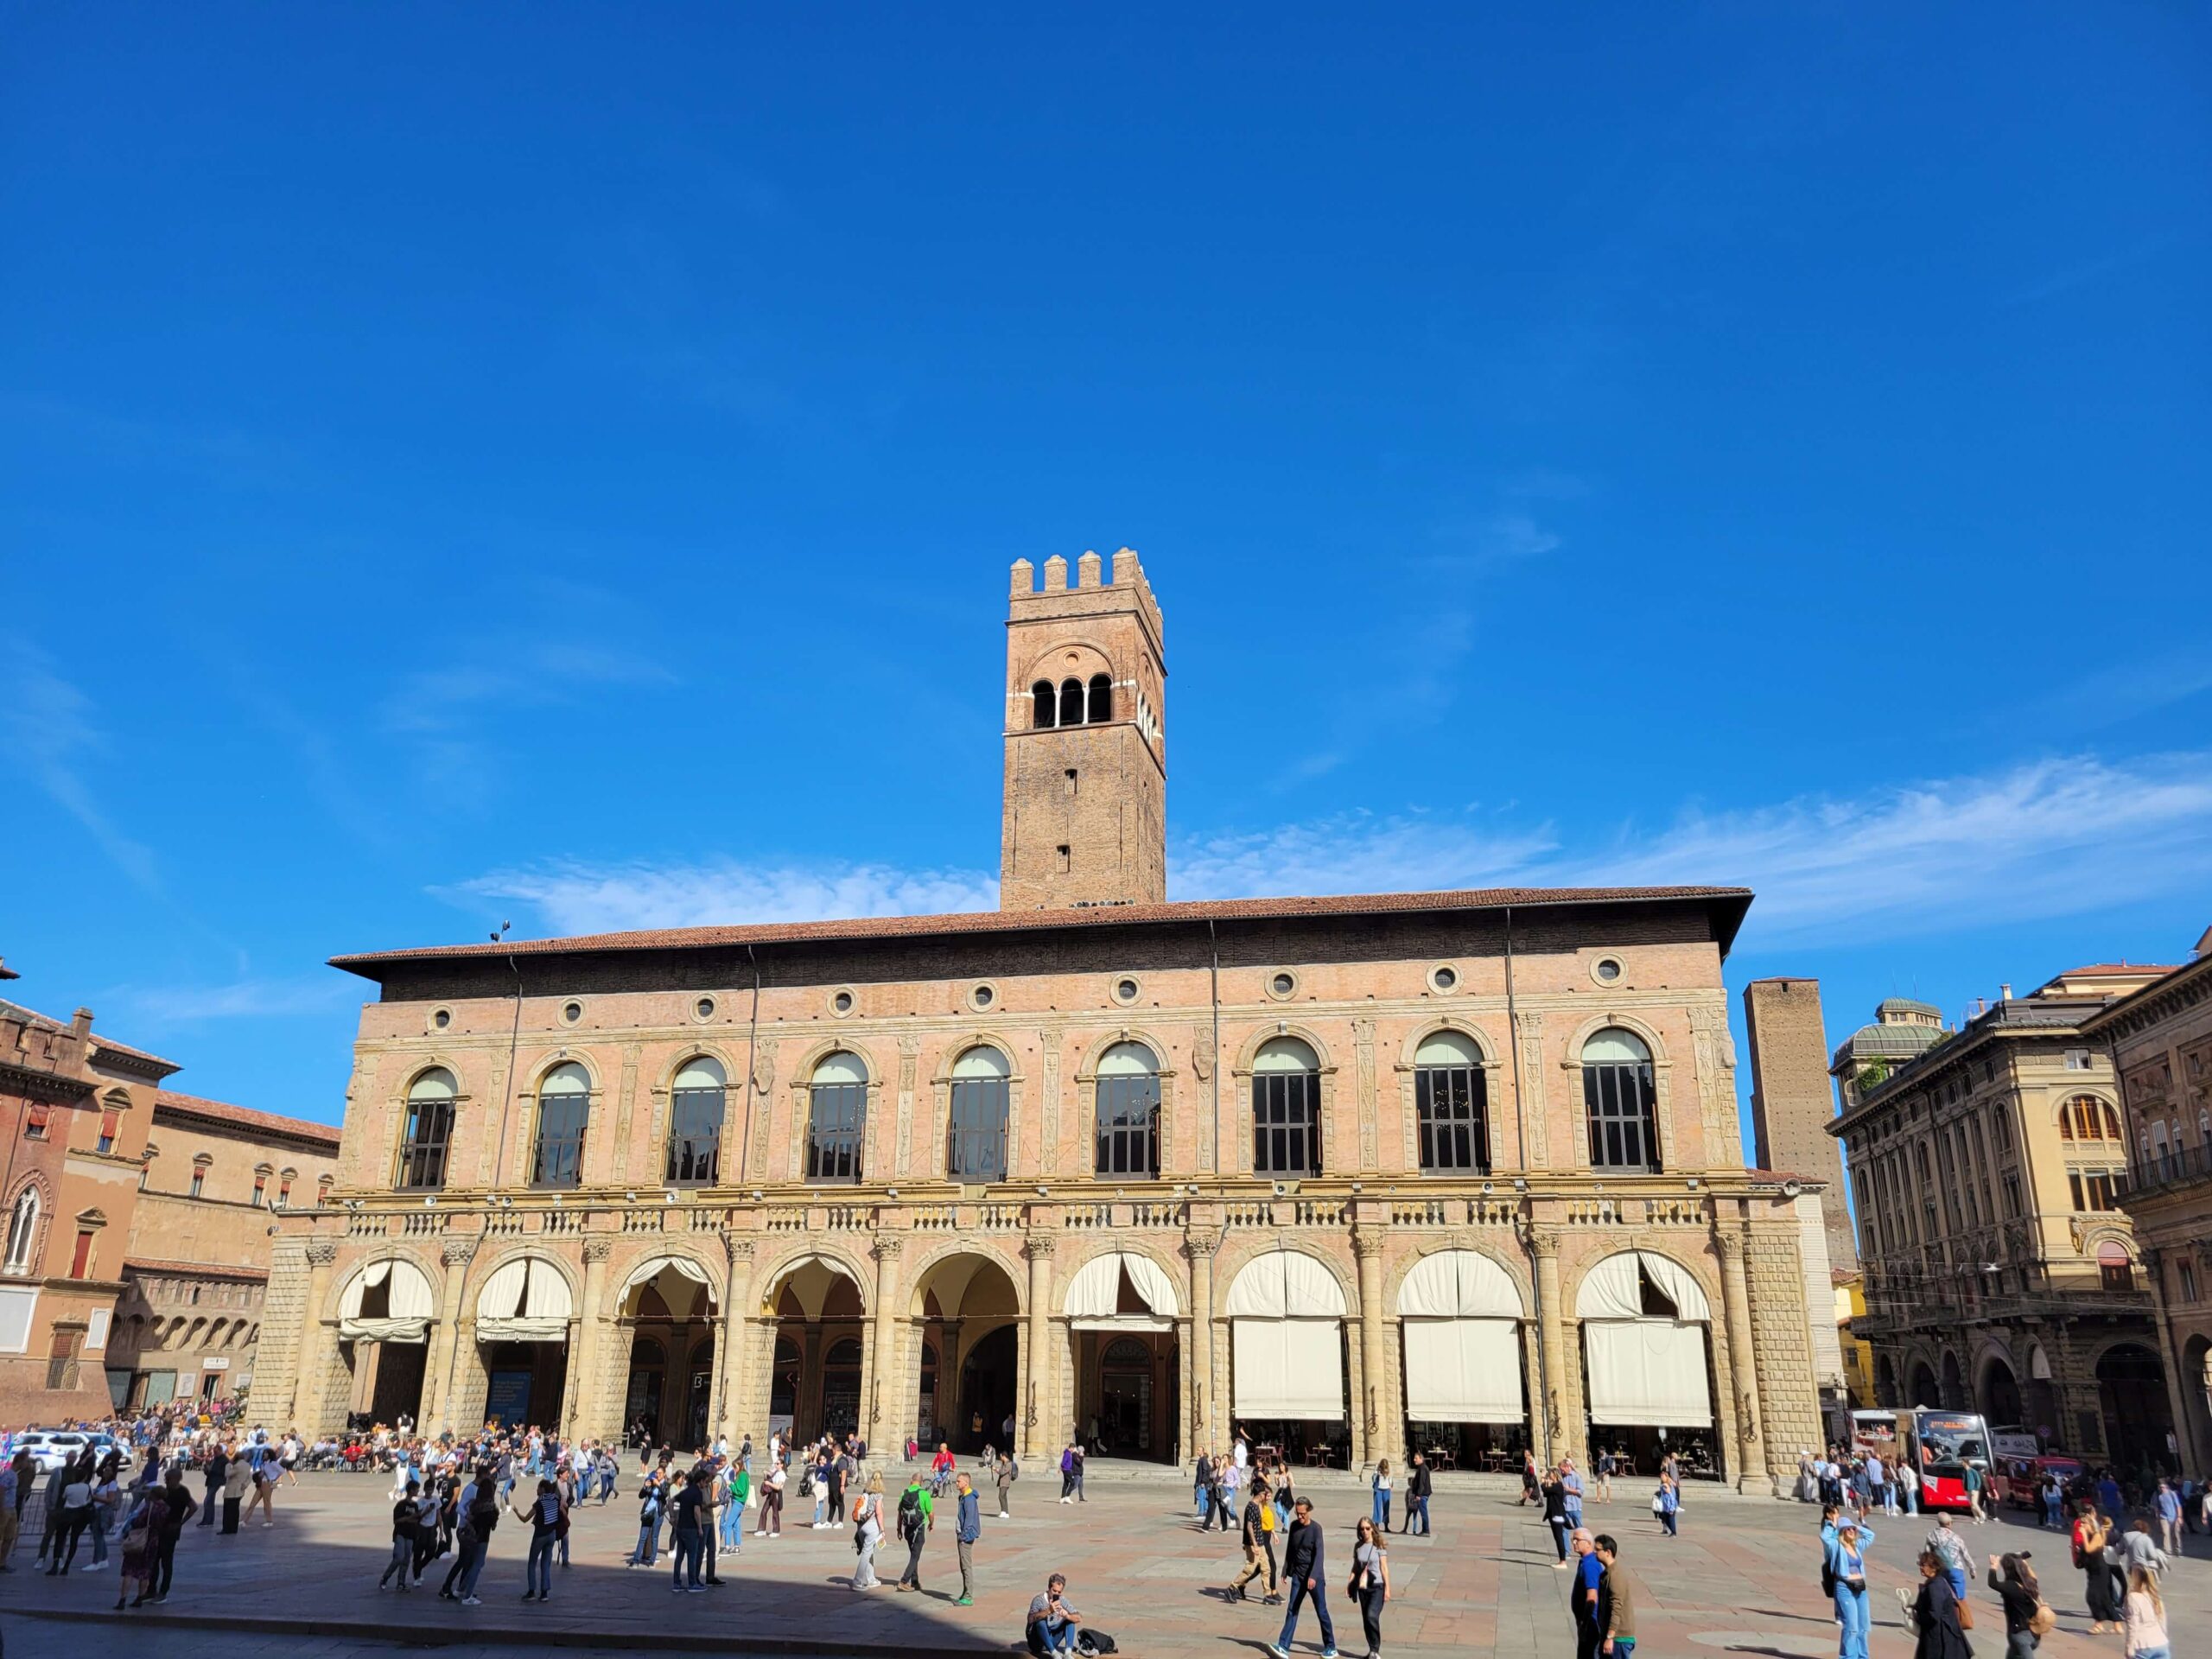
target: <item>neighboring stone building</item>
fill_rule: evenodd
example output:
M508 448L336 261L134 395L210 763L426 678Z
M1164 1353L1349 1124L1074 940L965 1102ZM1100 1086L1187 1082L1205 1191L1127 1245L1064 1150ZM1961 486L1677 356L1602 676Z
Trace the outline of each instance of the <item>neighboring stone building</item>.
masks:
M0 1182L5 1240L0 1246L0 1423L41 1425L105 1415L112 1403L101 1376L122 1278L143 1144L160 1081L178 1069L173 1064L95 1033L92 1011L80 1007L67 1024L12 1002L0 1001L0 1125L9 1148Z
M1048 561L1042 595L1016 564L1005 724L1004 906L995 913L702 928L378 952L336 959L379 988L362 1014L333 1208L282 1216L257 1371L265 1414L320 1431L349 1413L465 1429L493 1416L606 1436L632 1424L687 1446L715 1431L861 1427L877 1446L937 1436L1051 1453L1075 1430L1109 1453L1180 1462L1239 1423L1357 1462L1442 1445L1461 1459L1534 1440L1544 1457L1606 1443L1694 1448L1732 1478L1770 1489L1820 1435L1809 1332L1827 1313L1816 1183L1744 1166L1722 964L1751 895L1721 887L1453 893L1165 903L1161 626L1135 555L1111 567Z
M2083 1034L2083 1024L2115 998L2139 988L2164 970L2106 964L2063 973L2024 998L2004 990L1997 1002L1880 1079L1846 1090L1849 1107L1830 1128L1846 1145L1858 1224L1866 1312L1853 1330L1872 1346L1878 1403L1978 1408L1995 1427L2022 1423L2074 1454L2133 1465L2163 1457L2170 1408L2148 1294L2135 1278L2136 1243L2120 1202L2127 1179L2115 1077L2107 1055Z
M131 1408L161 1405L179 1394L209 1398L247 1391L252 1382L276 1211L316 1204L334 1181L340 1137L335 1128L163 1090L156 1097L111 1338L106 1356L110 1393Z
M2152 1300L2159 1352L2168 1378L2179 1462L2190 1471L2212 1468L2212 929L2198 940L2194 959L2110 1005L2083 1025L2084 1038L2106 1046L2121 1079L2132 1176L2123 1205L2133 1221Z

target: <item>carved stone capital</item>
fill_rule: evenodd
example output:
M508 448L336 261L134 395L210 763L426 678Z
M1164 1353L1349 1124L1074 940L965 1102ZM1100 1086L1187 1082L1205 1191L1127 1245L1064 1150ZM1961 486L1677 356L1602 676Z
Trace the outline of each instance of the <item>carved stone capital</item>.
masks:
M1194 1262L1211 1258L1217 1251L1222 1243L1222 1232L1217 1230L1206 1229L1188 1231L1182 1245L1183 1254Z
M1381 1234L1361 1230L1354 1232L1352 1241L1357 1256L1363 1262L1379 1259L1384 1249L1384 1242Z
M895 1261L902 1253L905 1243L903 1236L886 1236L877 1237L872 1247L872 1254L878 1262Z
M1032 1234L1026 1239L1022 1247L1024 1256L1032 1259L1050 1259L1054 1254L1057 1244L1057 1238L1048 1234Z
M591 1237L585 1240L582 1248L583 1259L588 1265L595 1263L603 1264L610 1259L613 1252L613 1241L600 1237Z
M725 1232L722 1238L729 1262L734 1268L741 1265L750 1268L754 1255L755 1245L752 1239Z
M467 1265L472 1261L478 1249L478 1241L474 1239L455 1239L444 1243L442 1252L442 1260L446 1267L460 1267Z
M311 1239L305 1246L305 1255L311 1267L328 1267L335 1262L338 1252L338 1246L335 1241L324 1239Z
M1714 1239L1717 1249L1724 1265L1736 1265L1740 1263L1744 1249L1744 1242L1740 1236L1732 1232L1723 1231L1715 1233Z
M1560 1241L1557 1234L1550 1230L1531 1226L1526 1230L1525 1239L1527 1246L1535 1256L1540 1259L1556 1260L1559 1251Z

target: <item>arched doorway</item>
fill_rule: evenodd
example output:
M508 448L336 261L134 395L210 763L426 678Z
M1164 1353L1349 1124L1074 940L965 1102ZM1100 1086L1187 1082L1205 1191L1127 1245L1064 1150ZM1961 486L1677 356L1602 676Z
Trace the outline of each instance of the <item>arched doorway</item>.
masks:
M437 1303L429 1277L412 1262L401 1256L364 1263L340 1294L339 1326L340 1353L348 1372L347 1421L356 1427L396 1426L403 1419L418 1421L425 1378L428 1333Z
M1911 1403L1918 1408L1940 1408L1943 1403L1936 1371L1924 1359L1914 1363L1911 1374Z
M2098 1360L2095 1370L2109 1457L2123 1471L2149 1467L2172 1469L2176 1460L2169 1442L2172 1424L2164 1368L2154 1351L2138 1344L2120 1344L2107 1351Z
M1014 1279L996 1260L979 1254L960 1253L938 1260L922 1274L915 1287L912 1316L920 1323L923 1360L914 1413L917 1439L927 1448L944 1441L957 1452L975 1452L986 1445L1006 1449L1013 1443L1005 1426L1018 1414L1020 1307Z
M563 1408L570 1322L575 1307L568 1280L558 1266L546 1258L524 1255L503 1262L486 1279L475 1303L476 1359L484 1378L485 1420L508 1427L559 1428Z
M1527 1313L1519 1291L1500 1264L1477 1251L1444 1250L1421 1258L1401 1285L1395 1306L1401 1321L1405 1447L1449 1452L1460 1466L1478 1467L1482 1453L1495 1450L1516 1455L1529 1442L1521 1322Z
M1961 1410L1967 1408L1968 1402L1959 1362L1955 1353L1947 1350L1942 1353L1940 1405L1948 1409Z
M1590 1445L1624 1452L1637 1471L1651 1471L1668 1452L1681 1453L1687 1472L1718 1478L1726 1473L1716 1430L1710 1332L1710 1303L1695 1275L1681 1264L1657 1252L1631 1249L1605 1257L1586 1272L1576 1294L1576 1317L1581 1321L1585 1388Z
M685 1451L703 1448L707 1440L706 1402L711 1386L718 1306L704 1269L687 1256L671 1254L648 1258L632 1270L619 1305L618 1320L631 1335L630 1362L625 1395L625 1433L632 1437Z
M858 1427L864 1368L866 1308L859 1284L844 1263L827 1255L809 1255L789 1263L773 1277L763 1296L762 1316L775 1330L769 1393L769 1427L804 1443L836 1424L841 1432Z
M1176 1287L1158 1263L1139 1252L1110 1251L1086 1262L1070 1281L1065 1303L1076 1371L1075 1432L1094 1454L1160 1462L1177 1461L1179 1454L1179 1347L1175 1324L1182 1311Z
M2024 1425L2024 1404L2017 1377L2011 1366L2001 1356L1988 1355L1983 1368L1980 1394L1980 1411L1993 1429Z

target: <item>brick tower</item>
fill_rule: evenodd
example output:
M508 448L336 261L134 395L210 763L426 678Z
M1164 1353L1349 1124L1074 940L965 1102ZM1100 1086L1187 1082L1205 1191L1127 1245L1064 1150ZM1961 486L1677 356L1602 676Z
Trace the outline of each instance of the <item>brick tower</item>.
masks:
M1817 979L1778 977L1751 981L1744 990L1744 1004L1753 1082L1751 1103L1758 1166L1821 1180L1827 1185L1821 1198L1831 1266L1854 1270L1859 1259L1847 1205L1840 1143L1825 1131L1834 1111Z
M1165 899L1164 659L1160 613L1134 551L1124 548L1113 557L1110 582L1102 582L1102 562L1095 551L1082 554L1072 588L1064 557L1046 559L1041 592L1026 558L1013 564L1007 650L1001 906L1006 910L1160 902Z

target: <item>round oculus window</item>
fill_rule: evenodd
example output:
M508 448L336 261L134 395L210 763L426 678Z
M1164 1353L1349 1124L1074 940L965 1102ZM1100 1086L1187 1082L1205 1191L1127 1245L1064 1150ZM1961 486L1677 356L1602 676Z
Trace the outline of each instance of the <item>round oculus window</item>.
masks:
M1456 969L1449 965L1440 965L1432 970L1430 976L1430 983L1433 988L1441 993L1447 993L1455 989L1459 982L1459 976Z
M1124 1004L1135 1003L1141 993L1140 983L1133 977L1123 977L1114 982L1113 995L1116 1001Z
M432 1017L433 1027L439 1030L444 1030L449 1027L452 1017L449 1010L442 1008L435 1011Z
M840 1015L849 1014L855 1007L855 995L849 990L839 990L834 994L831 1001L832 1011Z
M1608 957L1600 958L1593 964L1592 976L1599 983L1610 985L1619 981L1623 976L1623 966L1618 958Z
M694 1010L696 1017L702 1020L711 1020L715 1010L715 1004L712 997L700 997L696 1003Z
M1287 998L1295 994L1298 983L1295 975L1287 970L1273 973L1267 982L1269 995L1279 999Z
M562 1012L562 1018L565 1023L573 1025L579 1021L583 1012L582 1002L575 1001L571 1001L564 1004Z
M971 991L969 1000L971 1007L978 1010L988 1009L995 1002L995 992L989 984L978 984Z

